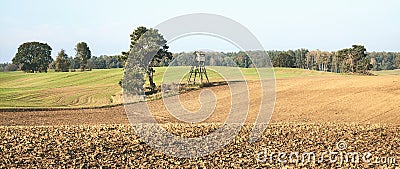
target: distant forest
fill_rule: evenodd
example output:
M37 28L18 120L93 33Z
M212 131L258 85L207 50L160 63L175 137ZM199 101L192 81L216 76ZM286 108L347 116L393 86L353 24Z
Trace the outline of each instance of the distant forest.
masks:
M121 68L123 67L122 62L118 61L119 56L118 55L112 56L105 55L104 55L97 56L93 56L87 61L88 69L106 69L117 68ZM76 71L74 70L80 69L80 59L77 57L68 57L68 61L67 61L69 64L68 71ZM20 70L19 66L11 63L0 63L0 72L7 71L15 71ZM48 68L51 69L55 69L55 66L56 62L54 61L50 63Z
M366 52L363 46L354 45L352 48L331 52L316 50L300 49L284 51L279 51L275 50L271 51L266 51L267 55L269 56L274 67L280 67L297 68L321 71L334 72L340 73L357 72L361 73L366 70L375 70L373 71L400 69L400 52ZM241 51L239 52L206 52L206 65L225 66L235 66L251 68L252 67L266 67L269 62L266 60L264 51L249 51L245 52ZM100 69L123 68L123 61L120 60L121 55L107 56L109 55L102 55L100 56L93 56L87 60L87 69ZM173 53L173 59L172 66L187 65L191 65L195 59L192 52L183 52L179 53ZM80 57L67 57L68 69L65 71L74 71L80 69L81 61ZM21 69L20 65L16 65L11 63L0 64L0 71L16 71ZM48 69L56 69L56 61L52 61L49 65ZM163 60L159 66L165 66L170 64L171 60ZM363 51L366 56L356 56L357 52L362 55ZM249 54L255 61L250 60Z
M344 49L337 51L331 52L316 50L309 51L308 49L302 49L283 51L266 51L274 67L280 67L297 68L321 71L341 73L364 73L369 70L379 71L380 70L387 70L400 69L400 52L367 52L363 46L353 45L353 48ZM257 66L258 67L266 67L268 62L265 57L265 51L248 51L246 52L230 52L226 53L218 52L206 52L206 65L233 66L245 67L249 68ZM186 53L185 52L172 54L175 60L172 64L176 66L179 65L189 65L193 61L195 56L191 53ZM249 54L254 60L249 59Z
M122 51L120 55L109 56L105 55L98 56L92 56L89 46L86 42L78 42L75 47L75 56L68 56L63 48L58 52L55 60L51 57L52 49L47 43L35 42L25 42L18 47L18 51L12 61L12 63L0 64L0 71L12 71L21 70L29 73L46 72L51 68L57 72L84 71L95 69L101 69L122 68L129 63L128 67L145 67L140 63L132 63L126 62L130 54L134 56L134 58L143 62L149 60L146 72L152 81L153 71L152 67L167 66L187 66L192 65L196 62L195 53L191 52L171 53L166 41L157 29L138 26L130 35L130 49L127 51ZM370 69L374 71L400 69L400 52L368 52L364 46L360 45L352 45L351 47L335 51L328 52L328 51L301 49L282 51L273 50L269 51L265 51L261 50L257 51L223 52L205 52L205 65L214 66L235 66L247 68L258 67L279 67L296 68L320 71L340 73L346 73L371 74ZM147 54L151 51L152 48L140 46L144 44L147 46L158 47L158 51L153 58L148 58Z

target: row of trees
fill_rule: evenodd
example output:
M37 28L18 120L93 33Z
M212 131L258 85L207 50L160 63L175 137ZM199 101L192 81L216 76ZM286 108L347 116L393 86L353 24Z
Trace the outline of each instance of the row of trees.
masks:
M58 72L63 72L74 71L79 68L82 71L96 69L123 68L122 61L119 61L120 56L109 56L103 55L99 57L93 56L92 58L91 52L88 45L84 42L80 42L76 44L75 50L76 52L75 57L69 57L66 53L64 49L59 52L55 60L51 57L51 53L52 49L49 45L45 43L35 42L26 42L19 46L18 51L12 61L14 63L5 65L0 65L0 71L10 71L21 70L29 73L40 72L47 72L48 68L53 69Z
M275 67L303 68L304 69L342 73L357 73L366 74L370 70L385 70L400 69L400 53L390 52L373 52L367 53L366 48L361 45L353 45L353 47L331 52L316 50L301 49L284 51L264 51L230 52L226 53L220 52L206 52L206 65L219 66L236 66L248 68L253 67L264 67L269 66L270 60ZM63 49L59 53L54 61L51 56L52 49L47 43L33 42L27 42L19 46L18 51L13 59L13 63L0 65L0 71L12 71L16 69L28 72L47 72L47 68L54 69L58 72L74 71L79 68L82 71L96 69L120 68L124 66L128 57L142 36L146 33L150 40L154 40L154 44L160 45L160 48L153 59L149 61L149 68L146 72L150 79L155 70L151 67L170 65L172 60L172 66L191 65L195 60L194 56L192 52L188 53L183 52L173 54L168 51L168 47L165 40L157 30L140 26L134 30L131 36L130 50L126 52L122 52L122 55L110 56L102 55L98 57L92 56L88 45L84 42L77 43L75 49L76 53L74 57L69 57ZM269 57L269 61L265 56L265 52ZM250 59L250 55L254 59ZM143 45L148 47L148 44Z
M283 51L266 51L274 67L283 67L307 69L312 70L342 73L359 73L363 74L368 73L368 70L385 70L400 69L400 53L390 52L375 52L367 53L365 47L360 45L353 45L353 47L331 52L316 50L309 51L308 49L302 49ZM253 67L264 67L268 66L269 62L264 56L265 51L252 51L244 52L231 52L227 53L219 52L206 52L206 65L215 66L226 66ZM175 66L191 65L195 59L192 53L181 52L173 54L174 61L171 63ZM254 60L248 59L250 54Z
M387 70L400 69L400 53L388 52L375 52L367 53L365 47L360 45L353 45L353 47L331 52L317 50L309 51L306 49L300 49L293 51L292 50L286 51L269 51L267 52L271 58L274 66L281 67L301 68L305 69L322 71L326 71L340 73L359 73L364 74L368 73L368 70Z
M239 52L230 52L226 53L222 52L205 52L206 54L205 65L210 66L237 66L247 68L255 67L255 66L259 67L263 67L270 66L269 61L265 56L265 52L259 51L251 51L245 52L241 51ZM179 53L173 53L173 61L171 62L172 66L186 66L194 64L196 61L195 55L191 52L183 52ZM251 55L254 60L250 59L249 55Z
M49 64L49 68L54 68L56 72L62 72L75 71L76 69L80 69L81 71L90 70L91 70L93 66L88 62L92 57L90 49L87 43L85 42L80 42L76 44L75 50L76 52L75 57L70 57L66 54L64 49L60 49L62 50L57 54L56 60Z
M273 65L276 67L282 67L299 68L312 70L336 72L355 72L354 65L346 64L343 59L347 57L346 52L342 50L331 52L317 50L309 51L306 49L297 49L299 50L279 51L267 51L268 55L272 58ZM262 51L252 51L244 52L230 52L226 53L220 52L207 52L206 59L206 65L221 66L236 66L249 68L250 67L254 67L256 63L258 67L264 67L268 64L267 60L263 58ZM374 71L400 69L400 53L392 52L371 52L362 60L371 64L369 68ZM87 60L86 67L88 70L95 69L99 69L122 68L127 52L124 52L125 55L116 55L112 56L102 55L98 57L94 56ZM64 50L60 51L56 60L51 63L49 67L51 69L56 69L56 71L74 71L77 69L81 69L81 59L78 57L69 57L66 55ZM173 53L171 58L175 59L172 66L191 65L195 59L192 52ZM11 64L2 64L0 67L0 71L11 71L19 69L19 65ZM165 66L169 65L172 59L165 57L153 63L153 66ZM257 62L255 63L249 58L247 54L253 55Z
M49 65L50 70L51 69L55 69L56 72L61 72L76 71L77 69L84 70L101 69L122 68L123 66L122 62L120 61L119 60L120 56L118 55L112 56L102 55L98 57L97 56L93 56L85 61L87 63L82 63L82 61L80 57L68 57L64 50L61 50L58 54L56 60ZM81 69L83 65L85 65L85 69Z
M375 71L383 70L387 70L400 69L400 53L390 52L372 52L367 55L371 58L372 70L377 70Z
M299 68L313 70L335 72L357 72L362 73L370 69L374 71L400 69L400 53L396 52L371 52L362 54L365 48L356 45L352 48L331 52L316 50L310 51L306 49L301 49L285 51L266 51L275 67L282 67ZM78 54L74 57L68 57L63 48L58 54L55 60L50 62L48 69L54 69L59 72L74 71L78 69L84 70L99 69L122 68L124 62L128 56L128 52L123 52L123 55L118 55L112 56L102 55L98 57L95 56L83 58L84 54ZM230 52L226 53L220 52L207 52L206 57L206 65L223 66L255 67L255 64L259 67L264 67L268 64L267 60L263 57L263 51L253 51L241 52ZM48 71L44 69L51 58L43 59L38 59L35 57L41 57L47 52L35 52L32 54L14 58L12 63L0 64L0 71L10 71L23 70L27 72L45 72ZM167 66L174 58L173 66L186 65L191 65L195 59L193 53L189 52L173 53L171 57L162 57L157 59L151 66ZM248 54L253 56L257 60L254 64L250 58L249 60ZM19 62L20 60L33 58L28 60L28 64ZM25 51L21 49L18 56L21 56ZM37 49L49 49L47 46L45 47L40 47ZM85 49L90 50L85 45L81 45ZM33 65L38 67L30 69ZM357 49L361 55L357 55ZM19 48L24 48L22 44ZM36 42L33 47L38 45ZM38 66L42 63L42 66Z
M268 53L272 60L273 66L280 67L299 68L312 70L325 71L340 73L360 73L365 74L372 67L368 58L366 50L364 46L358 45L353 45L352 48L348 48L332 52L322 51L319 50L309 51L306 49L300 49L293 51L292 50L286 51L269 51Z
M0 72L16 71L19 69L18 65L17 65L10 63L0 63Z
M80 69L80 59L77 57L68 57L68 56L63 49L58 54L58 58L57 56L56 60L52 61L48 67L48 69L53 69L58 72L65 72L72 71L72 72ZM120 56L118 55L112 56L102 55L98 57L94 56L87 60L87 70L96 69L104 69L119 68L123 68L123 65L121 61L119 61ZM0 72L22 70L22 64L17 65L12 63L0 63Z

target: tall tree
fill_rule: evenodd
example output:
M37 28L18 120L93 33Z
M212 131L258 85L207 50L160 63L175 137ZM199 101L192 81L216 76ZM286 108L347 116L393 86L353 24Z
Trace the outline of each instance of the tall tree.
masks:
M369 62L367 61L366 60L367 55L365 47L361 45L353 45L352 48L343 49L338 51L338 56L345 59L341 66L343 71L345 72L349 72L354 73L359 72L357 73L362 73L366 72L365 68L370 68L369 63L370 65L370 60Z
M77 44L75 48L76 54L75 58L76 57L80 59L80 67L81 71L83 71L89 67L88 65L88 61L91 57L91 52L89 48L89 47L86 42L81 42L77 43Z
M328 71L331 66L331 64L332 56L330 52L322 51L320 55L320 58L318 70L323 71Z
M58 72L68 72L69 70L70 62L67 54L66 54L64 49L61 49L61 50L58 54L56 58L55 65L55 71Z
M307 53L305 57L305 64L306 69L313 70L315 70L316 66L315 67L316 63L316 59L318 51L311 51Z
M291 60L289 61L290 60L286 61L289 63L288 67L293 68L297 67L296 66L296 59L295 52L293 50L289 50L286 52L289 56L288 60L289 59Z
M351 54L351 56L353 60L353 65L351 65L352 72L365 73L365 71L369 70L369 60L366 58L367 56L366 48L364 46L360 45L352 45Z
M295 55L295 66L298 68L306 69L304 68L306 68L305 63L306 54L309 52L307 49L301 48L302 49L298 49L294 51Z
M351 55L351 50L350 48L346 48L338 51L338 57L341 58L340 68L341 72L345 73L352 72L353 74L354 70L353 68L352 70L352 65L354 65L354 61L352 56Z
M342 55L337 51L331 53L332 55L332 72L339 73L343 72L344 68L343 66L344 64L344 59L345 61L344 55Z
M143 26L140 26L138 27L134 30L132 34L130 34L130 50L133 48L136 43L145 32L149 30L147 28ZM119 61L122 61L125 66L125 63L128 57L129 57L130 51L129 51L127 52L122 52L122 54L119 59L121 60Z
M26 42L19 46L18 51L13 59L13 63L17 65L22 65L21 70L31 73L38 72L47 72L48 67L49 65L53 60L51 56L51 53L52 49L49 45L45 43L35 42Z
M127 52L122 52L120 59L124 64L126 66L147 68L146 72L150 85L151 90L154 91L157 85L154 82L153 75L155 71L153 68L154 67L160 66L161 63L167 62L172 59L172 53L168 51L169 46L166 45L166 41L163 37L158 31L157 29L147 28L143 26L139 26L141 27L136 28L130 36L131 37L130 50ZM126 65L126 62L130 54L137 60L140 60L140 62L130 63L134 65ZM153 50L157 51L153 58L149 58L149 52L152 52ZM144 38L143 35L147 35Z

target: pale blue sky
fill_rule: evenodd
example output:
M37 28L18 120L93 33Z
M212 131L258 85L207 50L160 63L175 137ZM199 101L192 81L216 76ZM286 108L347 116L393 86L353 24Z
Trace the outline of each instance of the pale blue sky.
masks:
M63 47L69 56L74 56L74 45L80 41L88 42L93 55L110 54L117 54L129 48L129 35L134 28L141 25L151 27L176 16L193 13L211 13L225 16L239 22L250 30L259 40L266 50L274 49L282 50L302 48L326 50L330 51L348 47L355 43L365 45L368 51L400 51L399 38L400 40L400 0L333 0L329 1L317 0L308 0L244 1L228 1L213 0L191 1L143 1L137 2L130 0L126 1L72 0L59 1L55 0L1 0L0 5L0 62L10 62L20 44L29 41L39 41L48 43L53 49L53 58ZM232 45L214 38L193 36L176 41L170 45L172 52L187 51L198 49L205 49L227 51L237 50Z

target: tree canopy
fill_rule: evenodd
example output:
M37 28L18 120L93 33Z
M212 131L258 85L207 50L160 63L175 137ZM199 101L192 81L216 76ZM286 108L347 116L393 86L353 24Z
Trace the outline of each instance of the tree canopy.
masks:
M75 48L76 54L76 56L74 56L80 60L80 69L83 71L89 68L88 61L91 57L92 56L89 47L86 42L81 42L77 43Z
M55 63L55 71L58 72L68 72L69 70L70 62L68 56L65 52L64 49L60 49L62 50L58 53Z
M49 65L53 60L51 56L51 53L52 49L49 45L45 43L35 42L26 42L19 46L18 51L12 61L13 63L17 65L21 65L21 70L31 73L38 72L47 72L48 67Z
M156 86L153 80L153 74L155 71L152 67L161 66L167 66L172 58L172 53L168 51L169 46L166 44L167 42L161 34L155 29L151 28L149 29L143 26L138 26L133 32L130 36L131 40L130 45L130 50L127 52L122 52L120 59L124 62L125 68L135 68L135 71L140 72L146 72L148 79L150 84L151 90L155 90ZM125 74L126 78L127 77L133 76L130 78L141 77L137 73L132 75ZM143 86L144 82L140 81L140 84L136 84L138 87ZM126 83L122 82L122 84L133 85ZM147 70L137 70L142 68ZM126 86L122 86L126 88L131 88ZM126 61L130 59L129 62ZM132 58L129 58L130 55Z

